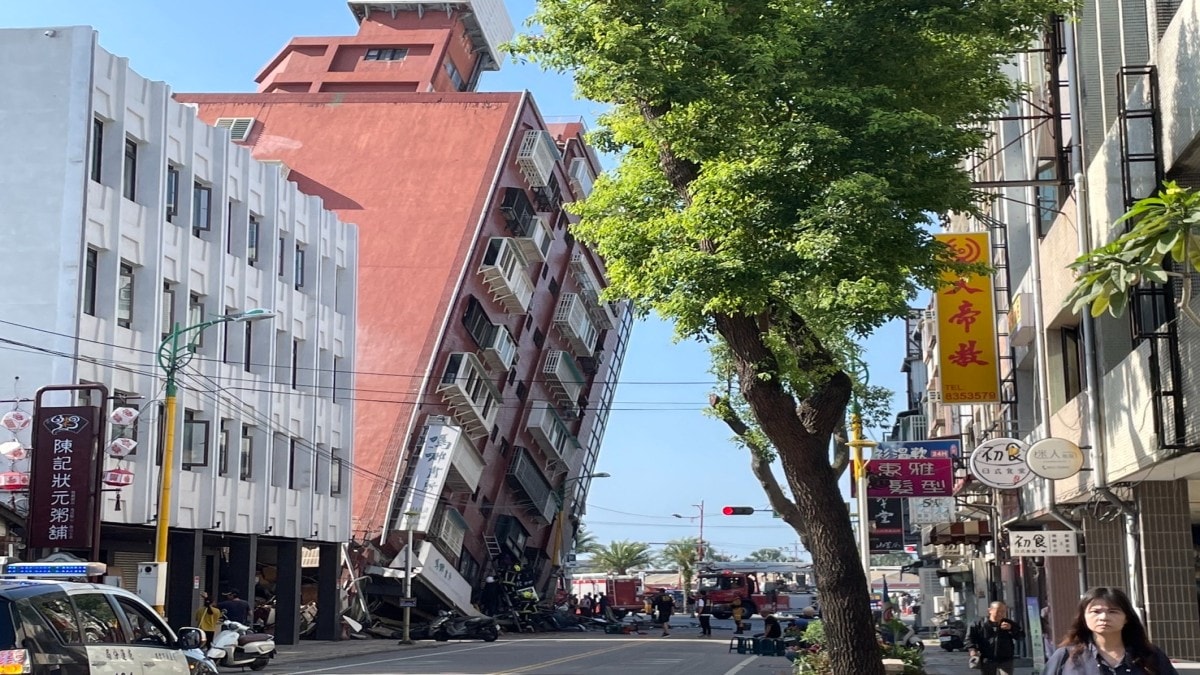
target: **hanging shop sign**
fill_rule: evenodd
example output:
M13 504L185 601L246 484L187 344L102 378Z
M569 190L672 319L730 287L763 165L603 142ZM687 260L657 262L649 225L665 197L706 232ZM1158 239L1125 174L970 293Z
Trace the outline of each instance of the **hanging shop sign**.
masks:
M969 460L969 468L972 475L983 484L998 489L1017 489L1029 483L1035 476L1025 460L1028 450L1028 445L1018 439L1008 438L994 438L979 444L972 453Z
M881 442L872 451L872 459L913 459L936 458L958 458L961 454L961 442L957 439L934 439L930 440L905 441L897 442Z
M92 546L97 473L96 468L99 407L39 407L36 412L33 461L30 490L29 529L29 547L84 548Z
M922 497L908 499L911 525L933 525L953 521L955 512L955 499L951 497Z
M392 523L393 529L411 530L424 533L430 529L450 469L452 458L462 434L462 428L445 422L445 417L431 416L422 428L416 455L408 461L417 461L406 495L404 508L399 512L417 514Z
M1077 444L1066 439L1052 437L1038 441L1031 446L1026 454L1026 462L1032 472L1038 476L1049 479L1059 480L1072 477L1079 473L1084 463L1084 454Z
M887 553L903 551L904 545L904 525L902 511L902 499L873 498L868 501L869 533L869 545L872 553Z
M1077 539L1077 534L1071 531L1010 531L1008 533L1009 554L1014 557L1078 556Z
M874 459L867 463L867 496L873 498L921 497L926 496L934 497L949 496L953 495L953 460L949 458L927 458L923 459L904 459L884 460Z
M993 280L990 274L958 274L947 271L942 278L944 285L936 291L937 334L940 395L942 404L1000 403L996 318ZM958 262L991 265L990 238L987 232L937 234L934 238L952 247Z

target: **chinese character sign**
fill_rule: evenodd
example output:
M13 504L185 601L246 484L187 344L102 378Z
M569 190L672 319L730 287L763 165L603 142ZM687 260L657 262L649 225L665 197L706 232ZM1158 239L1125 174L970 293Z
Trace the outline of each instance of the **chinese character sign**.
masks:
M873 459L913 459L936 458L957 458L961 456L960 443L957 439L951 440L938 439L940 440L929 440L894 442L881 442L872 452Z
M923 497L919 498L912 498L908 500L912 524L917 525L934 525L953 521L955 512L955 499L951 497Z
M1009 552L1012 557L1025 557L1054 556L1061 557L1078 555L1076 533L1069 531L1010 531L1008 532Z
M953 494L953 460L948 458L872 460L867 464L867 497L934 497L949 496Z
M405 498L405 508L400 511L396 522L390 524L392 528L398 530L411 529L416 532L427 532L432 523L450 467L452 457L462 433L461 427L439 424L429 424L422 429L415 456L408 461L417 461ZM415 512L419 514L410 520L401 514L405 512Z
M942 403L948 404L999 403L999 376L993 281L990 275L982 274L959 275L947 272L942 279L945 285L936 292L937 336ZM990 241L987 232L938 234L936 238L952 247L959 262L990 264Z
M998 489L1013 489L1022 487L1035 478L1025 459L1028 447L1023 441L1011 438L994 438L980 444L972 453L969 460L969 467L972 475L983 484Z
M903 540L904 530L902 514L902 500L896 499L875 498L868 500L868 507L870 549L872 553L883 553L903 551Z
M91 548L95 516L97 479L96 462L99 407L39 407L36 412L33 442L34 450L30 485L29 546L36 548Z

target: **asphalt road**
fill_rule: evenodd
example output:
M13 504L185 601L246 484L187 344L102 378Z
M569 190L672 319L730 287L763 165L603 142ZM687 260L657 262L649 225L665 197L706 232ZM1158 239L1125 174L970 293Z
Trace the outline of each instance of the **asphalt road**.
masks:
M715 637L704 639L691 635L690 631L663 638L656 633L639 636L609 636L592 633L562 634L545 637L503 637L495 643L469 642L451 642L432 648L390 653L365 654L332 660L290 664L286 670L271 668L269 672L286 672L290 675L392 675L396 674L483 675L614 675L662 675L685 672L691 675L790 675L789 663L781 657L761 657L728 652L728 638Z

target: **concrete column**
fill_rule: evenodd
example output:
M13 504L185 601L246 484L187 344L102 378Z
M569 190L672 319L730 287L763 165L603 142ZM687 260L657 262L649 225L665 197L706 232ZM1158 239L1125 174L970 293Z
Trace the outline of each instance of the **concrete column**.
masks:
M1111 517L1107 513L1112 507L1101 502L1099 513L1089 512L1083 520L1087 561L1087 583L1089 587L1116 587L1127 589L1130 582L1125 549L1125 525L1121 516ZM1104 518L1096 517L1103 514Z
M170 530L168 536L168 576L166 592L166 607L168 624L176 629L194 625L193 612L200 604L196 580L203 576L203 559L202 554L204 534L202 530Z
M300 540L281 540L277 545L276 617L275 640L277 644L292 645L299 641L299 617L301 574L301 555L302 549Z
M257 567L257 552L258 546L257 535L249 535L229 538L229 560L227 574L227 578L221 580L219 587L221 591L235 589L243 599L253 603L254 599L254 590Z
M1074 620L1080 599L1079 576L1079 567L1084 561L1080 558L1065 556L1061 557L1045 557L1044 564L1047 588L1046 593L1050 616L1050 630L1053 643L1057 644L1066 634Z
M339 614L336 610L339 606L338 580L340 568L340 545L333 543L320 543L319 548L319 563L317 597L317 606L318 610L316 631L314 637L319 640L338 640L341 636Z
M1197 605L1195 578L1195 556L1192 539L1187 480L1170 481L1145 481L1134 487L1133 492L1138 511L1141 536L1141 554L1145 584L1145 621L1151 640L1166 651L1170 658L1200 660L1200 612Z

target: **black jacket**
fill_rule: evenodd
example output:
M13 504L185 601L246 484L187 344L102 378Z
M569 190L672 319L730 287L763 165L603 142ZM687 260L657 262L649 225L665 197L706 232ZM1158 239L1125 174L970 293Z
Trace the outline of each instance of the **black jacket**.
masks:
M1070 655L1072 647L1063 647L1058 649L1049 657L1046 667L1043 671L1047 675L1103 675L1093 646L1089 645L1082 653L1073 658ZM1178 675L1178 672L1163 652L1155 648L1148 661L1154 665L1156 675ZM1143 675L1147 671L1133 664L1128 672L1132 675Z
M1024 635L1022 628L1015 620L1009 618L1002 620L1009 623L1011 627L1007 630L1001 630L1000 624L992 622L986 617L981 617L970 626L966 640L966 646L968 650L977 650L986 662L1005 662L1013 659L1016 651L1016 643L1023 639Z

